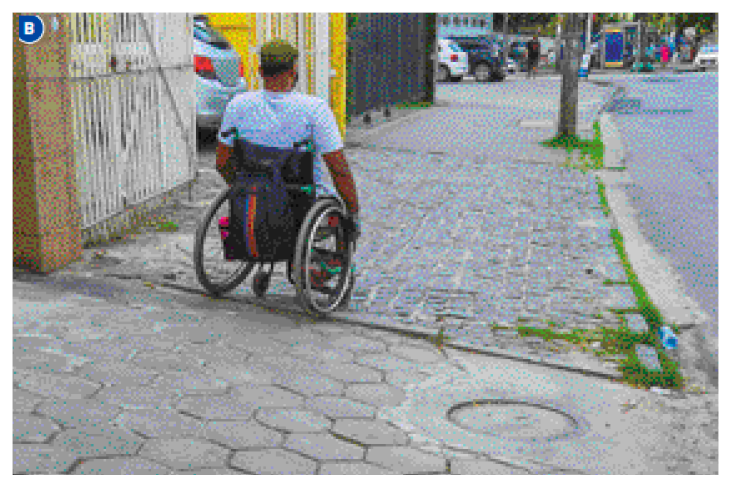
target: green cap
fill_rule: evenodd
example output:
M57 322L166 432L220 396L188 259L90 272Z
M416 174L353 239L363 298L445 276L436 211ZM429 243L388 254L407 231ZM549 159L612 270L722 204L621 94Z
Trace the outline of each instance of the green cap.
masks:
M298 57L298 50L286 41L279 39L275 39L264 44L260 49L260 61L261 65L292 65Z

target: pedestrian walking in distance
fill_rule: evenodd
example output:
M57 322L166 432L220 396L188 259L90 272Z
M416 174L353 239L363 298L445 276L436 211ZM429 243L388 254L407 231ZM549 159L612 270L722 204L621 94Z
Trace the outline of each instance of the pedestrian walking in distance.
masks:
M541 46L537 36L534 36L532 40L527 43L526 57L527 65L527 78L534 77L536 76L536 70L538 62L540 58L541 50Z
M661 49L661 58L663 65L664 68L666 68L668 63L670 59L670 50L667 44L663 44L663 45Z

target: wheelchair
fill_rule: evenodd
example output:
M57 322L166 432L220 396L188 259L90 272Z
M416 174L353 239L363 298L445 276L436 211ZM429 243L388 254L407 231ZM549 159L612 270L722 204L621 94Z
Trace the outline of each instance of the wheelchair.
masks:
M289 177L283 177L298 229L295 245L286 261L259 262L227 259L219 226L221 218L230 216L230 199L235 185L224 190L215 198L200 221L196 230L194 249L194 264L198 281L211 296L217 297L232 291L244 282L258 265L251 284L254 295L263 298L269 287L275 264L285 262L287 267L286 276L295 289L297 301L308 314L318 317L323 317L337 310L347 307L355 282L353 259L356 244L348 226L348 213L342 202L334 197L316 197L313 170L314 155L310 149L293 162L298 166ZM241 167L242 153L237 151L239 140L234 139L234 154L237 164L237 175ZM308 140L294 145L295 150Z

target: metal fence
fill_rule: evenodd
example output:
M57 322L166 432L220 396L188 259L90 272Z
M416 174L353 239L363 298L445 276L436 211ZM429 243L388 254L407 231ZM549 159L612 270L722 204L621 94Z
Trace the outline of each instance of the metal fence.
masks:
M72 13L67 16L70 35L70 78L72 87L75 153L80 211L82 219L82 231L103 228L111 218L124 213L129 208L151 200L193 180L195 176L195 83L192 59L192 15L181 13Z
M380 109L402 102L421 101L427 96L429 79L428 70L433 70L433 64L429 62L430 36L427 26L427 14L391 13L365 13L357 14L357 21L350 23L348 31L348 115L353 116Z

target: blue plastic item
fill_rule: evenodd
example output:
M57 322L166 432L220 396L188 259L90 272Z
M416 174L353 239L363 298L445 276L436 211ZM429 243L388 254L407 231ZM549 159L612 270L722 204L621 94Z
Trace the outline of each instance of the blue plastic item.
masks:
M678 342L677 336L674 333L671 328L667 326L663 326L658 330L658 334L663 345L665 349L673 349L677 348Z

